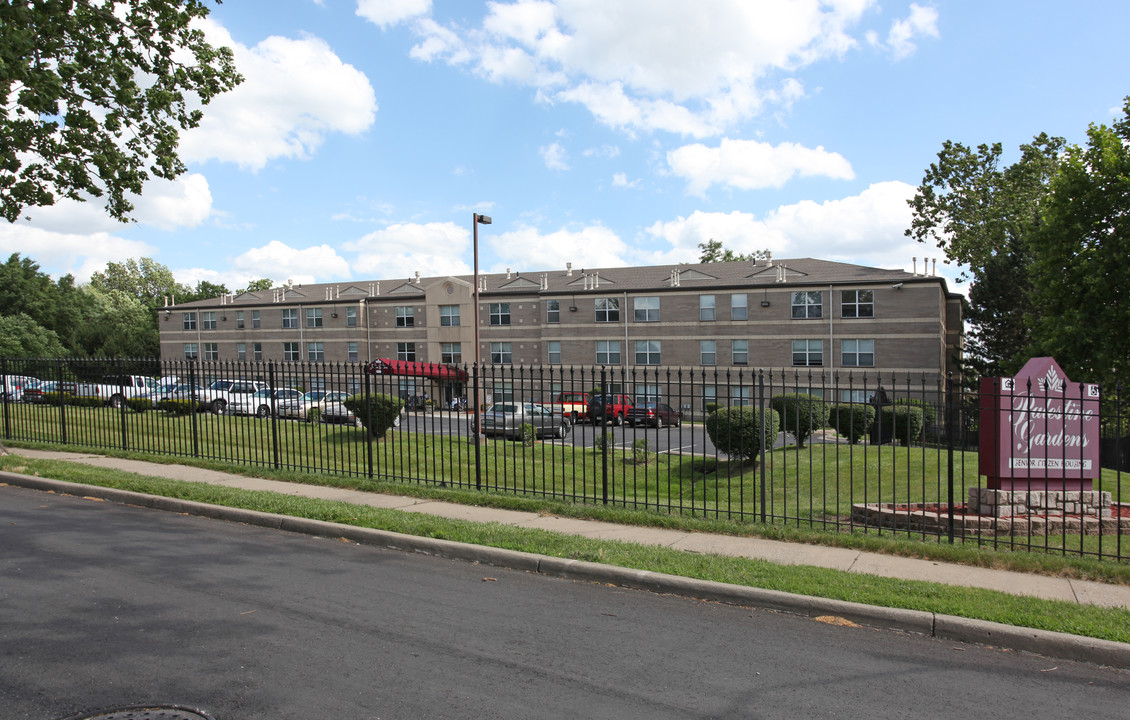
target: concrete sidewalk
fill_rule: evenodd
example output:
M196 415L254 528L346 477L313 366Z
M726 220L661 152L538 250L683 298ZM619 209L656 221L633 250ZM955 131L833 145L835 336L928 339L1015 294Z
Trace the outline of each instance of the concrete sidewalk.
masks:
M238 475L180 465L170 465L84 454L11 448L10 453L33 458L63 460L157 477L345 502L456 519L524 527L600 539L666 547L689 552L760 559L784 565L806 565L870 575L994 590L1016 595L1126 609L1130 609L1130 587L1097 582L981 568L831 547L677 530L619 525L614 523L548 516L536 513L473 506L330 487L304 485Z

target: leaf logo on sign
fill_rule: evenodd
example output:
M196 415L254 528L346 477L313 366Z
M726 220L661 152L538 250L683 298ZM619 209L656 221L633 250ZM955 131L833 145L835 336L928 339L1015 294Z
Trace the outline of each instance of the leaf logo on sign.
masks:
M1054 367L1050 367L1044 377L1037 380L1041 391L1052 392L1063 392L1063 379L1060 378Z

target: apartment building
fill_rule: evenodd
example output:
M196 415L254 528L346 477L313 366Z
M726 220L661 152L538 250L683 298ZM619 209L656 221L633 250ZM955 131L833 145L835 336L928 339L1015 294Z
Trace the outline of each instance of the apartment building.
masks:
M474 306L474 276L420 277L282 287L169 306L160 311L162 359L364 364L379 358L411 363L468 364L475 362L475 322L479 325L481 363L492 366L599 367L633 373L661 368L695 373L712 368L733 371L764 369L886 375L893 378L944 377L960 361L962 342L961 301L939 276L804 258L782 260L587 269L479 274L479 307ZM437 400L465 392L458 380L402 382L402 392L428 391Z

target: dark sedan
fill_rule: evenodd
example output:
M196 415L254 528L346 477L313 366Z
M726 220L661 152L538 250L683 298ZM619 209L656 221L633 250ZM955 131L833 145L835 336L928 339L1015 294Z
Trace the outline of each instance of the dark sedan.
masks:
M626 422L631 425L637 425L652 426L660 428L666 425L677 426L681 425L681 413L668 405L663 403L655 402L647 402L636 405L627 411Z

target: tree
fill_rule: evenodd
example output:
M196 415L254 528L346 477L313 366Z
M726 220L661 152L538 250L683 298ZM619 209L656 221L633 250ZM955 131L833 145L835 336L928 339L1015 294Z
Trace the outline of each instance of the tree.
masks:
M77 333L82 326L87 299L76 287L72 276L67 275L54 282L47 274L40 271L38 264L30 258L22 257L17 253L10 256L6 262L0 265L0 316L12 317L24 314L39 327L54 334L70 354L82 354L82 348Z
M747 254L736 253L729 249L725 249L720 241L711 239L704 243L699 243L698 247L702 251L699 259L699 263L750 261L761 259L771 259L771 253L768 249L760 250Z
M35 357L59 357L69 354L55 333L42 327L26 314L20 313L15 315L0 316L0 357L8 358Z
M193 294L193 290L189 286L178 283L168 267L150 258L145 257L138 259L131 258L122 263L108 262L105 271L94 272L91 277L90 285L103 292L114 290L120 291L144 304L156 307L164 304L165 297L179 301Z
M256 280L250 281L247 286L242 292L253 292L270 290L273 286L273 281L269 277Z
M1077 380L1126 380L1130 375L1130 248L1130 96L1125 100L1123 117L1110 127L1091 124L1086 147L1070 146L1060 162L1044 204L1044 224L1033 236L1033 268L1034 302L1042 311L1035 329L1034 351L1055 356L1068 374Z
M108 357L154 357L159 355L159 334L153 309L127 293L120 290L112 289L104 291L88 285L85 289L91 300L81 335L85 349L92 355Z
M0 118L0 211L9 222L15 222L27 206L51 206L60 197L78 200L106 195L106 212L125 222L133 208L128 195L139 195L150 175L171 180L186 170L177 153L179 131L198 126L203 113L193 105L206 103L243 80L234 69L232 50L210 46L194 21L206 17L209 11L202 0L116 0L98 3L86 0L8 0L0 3L0 92L5 108Z
M1041 206L1065 143L1064 139L1041 134L1032 143L1021 146L1021 159L1008 167L1001 166L1002 145L980 145L974 150L962 144L946 141L936 163L931 164L910 205L913 212L912 224L905 234L921 242L932 242L944 251L949 260L967 266L962 279L971 278L969 322L972 330L967 345L968 363L983 375L1010 374L1018 370L1031 341L1031 318L1039 314L1032 302L1032 235L1042 225Z

